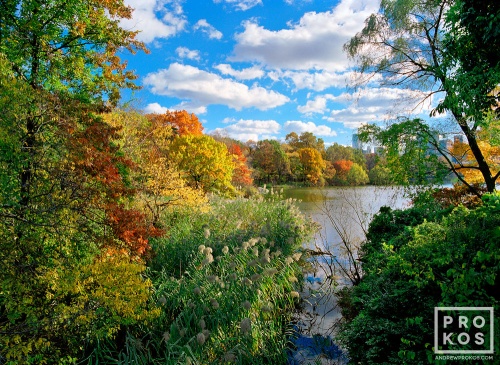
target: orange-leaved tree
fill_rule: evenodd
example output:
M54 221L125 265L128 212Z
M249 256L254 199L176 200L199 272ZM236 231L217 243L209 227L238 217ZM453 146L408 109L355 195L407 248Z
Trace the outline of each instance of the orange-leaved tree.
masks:
M232 184L239 187L252 185L253 181L251 174L253 174L248 166L247 159L239 145L235 143L229 145L228 150L231 155L233 155L233 159L235 166L233 173Z
M202 125L195 114L189 114L187 111L184 110L180 111L168 111L162 114L147 114L147 118L150 120L153 125L164 126L162 127L170 126L172 130L175 135L183 136L188 135L202 135L204 129Z
M347 160L338 160L333 163L333 166L336 172L335 178L334 179L336 183L338 183L343 184L347 182L347 177L350 170L353 165L353 161Z

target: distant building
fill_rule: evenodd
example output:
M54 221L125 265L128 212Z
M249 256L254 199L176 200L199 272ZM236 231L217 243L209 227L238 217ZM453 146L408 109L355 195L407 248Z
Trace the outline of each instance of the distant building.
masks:
M355 150L356 149L362 150L362 144L359 140L359 135L357 134L353 134L352 137L352 146Z
M441 151L448 151L451 149L452 145L452 141L448 139L444 138L439 140L439 146Z
M465 139L463 135L455 135L454 138L454 142L455 144L460 143L465 143Z

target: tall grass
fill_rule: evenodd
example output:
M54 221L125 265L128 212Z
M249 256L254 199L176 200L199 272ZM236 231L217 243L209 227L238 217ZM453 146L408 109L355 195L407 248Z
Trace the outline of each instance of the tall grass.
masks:
M148 275L154 285L153 303L161 309L161 314L154 322L141 328L129 328L124 349L112 358L108 356L107 363L162 364L286 364L289 341L291 316L300 299L298 293L302 282L301 253L301 243L312 234L314 227L299 211L291 200L280 200L271 195L271 199L238 199L234 200L214 199L208 212L181 210L172 211L165 216L163 221L169 232L167 236L152 242L154 254L149 264Z

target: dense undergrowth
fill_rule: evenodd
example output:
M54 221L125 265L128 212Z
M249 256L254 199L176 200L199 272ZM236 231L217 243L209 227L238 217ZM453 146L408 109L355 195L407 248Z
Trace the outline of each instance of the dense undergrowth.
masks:
M500 301L500 247L498 243L500 236L500 198L498 194L485 194L475 207L454 206L443 206L443 200L422 199L411 208L404 210L394 210L383 208L370 224L367 240L363 245L361 259L364 276L358 285L340 291L340 303L344 320L339 338L348 351L352 362L363 364L406 364L445 363L434 356L434 307L493 307L498 314ZM499 338L499 320L495 316L495 339ZM498 355L500 344L495 340L494 351ZM486 337L485 348L490 345ZM454 336L451 341L458 343Z

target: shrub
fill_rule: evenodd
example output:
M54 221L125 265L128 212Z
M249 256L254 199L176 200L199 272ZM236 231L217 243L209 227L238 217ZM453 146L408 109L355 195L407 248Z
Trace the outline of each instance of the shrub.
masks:
M417 364L426 363L433 360L433 309L437 306L492 306L499 311L500 294L495 288L498 284L500 265L500 249L498 243L500 220L500 198L496 195L486 195L483 199L484 205L473 210L460 206L452 210L431 212L414 208L404 211L391 211L385 208L373 221L368 234L369 240L364 245L363 267L365 274L359 285L343 291L340 300L346 321L342 327L340 339L347 348L353 363L374 364ZM498 339L498 317L495 321L496 335ZM497 342L495 351L500 350Z

